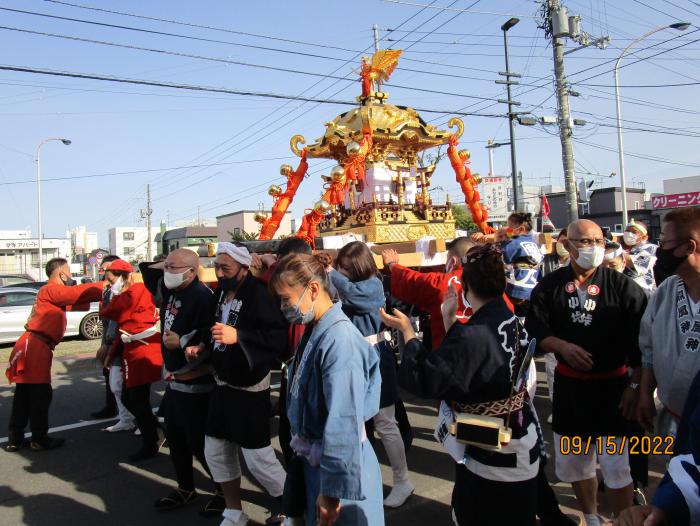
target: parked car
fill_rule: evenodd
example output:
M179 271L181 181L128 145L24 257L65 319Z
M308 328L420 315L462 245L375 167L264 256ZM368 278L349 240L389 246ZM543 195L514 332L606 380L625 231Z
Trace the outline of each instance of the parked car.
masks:
M13 343L23 334L25 324L30 314L35 301L38 290L33 287L0 287L0 343ZM103 329L101 320L99 316L99 302L92 302L88 311L78 311L70 310L66 311L67 324L65 336L74 336L79 335L88 340L101 338Z
M10 285L28 283L35 282L30 276L21 274L0 274L0 287Z
M7 285L0 287L0 290L6 289L17 288L31 288L37 290L47 283L47 281L32 281L32 282L12 284Z

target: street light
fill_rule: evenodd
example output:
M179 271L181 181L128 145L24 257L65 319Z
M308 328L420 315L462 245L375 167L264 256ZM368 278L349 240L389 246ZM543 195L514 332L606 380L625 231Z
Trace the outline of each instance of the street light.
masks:
M626 187L626 183L624 167L624 156L622 136L622 130L620 100L618 72L618 67L621 60L632 47L642 40L657 32L667 29L675 29L681 31L686 30L691 24L688 22L680 22L667 25L663 25L653 29L642 35L630 43L621 53L617 59L614 68L614 75L616 102L617 122L619 163L620 179L622 198L622 227L624 231L627 226L627 216L628 218Z
M513 103L511 95L511 74L509 66L509 58L507 32L519 22L519 18L511 18L501 26L503 32L504 40L506 81L508 100L508 114L510 133L510 140L511 162L512 171L513 201L514 209L517 211L521 198L517 178L517 169L515 143L515 122L513 110Z
M43 263L43 242L42 219L41 190L40 181L41 181L40 160L40 149L45 144L52 141L59 141L67 146L71 144L71 140L63 138L57 138L55 137L46 139L39 143L36 149L36 156L35 156L37 172L36 176L37 192L37 216L38 220L39 258L39 278L41 278Z

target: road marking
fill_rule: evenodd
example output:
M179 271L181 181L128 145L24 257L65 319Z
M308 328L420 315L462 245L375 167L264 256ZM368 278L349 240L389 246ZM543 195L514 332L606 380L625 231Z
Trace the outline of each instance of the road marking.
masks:
M54 427L49 429L49 433L52 433L87 427L116 420L118 419L116 418L100 419L81 421L77 423ZM0 444L7 443L10 437L0 437ZM276 389L280 388L280 383L275 383L270 386L271 388ZM24 435L26 439L31 437L31 432L28 432ZM157 407L152 410L156 412L158 408Z

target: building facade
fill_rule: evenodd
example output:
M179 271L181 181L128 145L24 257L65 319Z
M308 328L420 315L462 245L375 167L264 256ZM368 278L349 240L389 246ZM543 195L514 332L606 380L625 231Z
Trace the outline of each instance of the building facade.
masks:
M138 226L130 227L116 227L110 228L108 232L110 253L128 261L147 261L147 249L148 235L146 227ZM151 231L151 257L155 257L158 253L158 245L155 239L158 234L158 228L152 226Z
M31 237L31 231L0 231L0 274L16 274L27 275L38 281L46 280L44 270L39 268L39 239ZM71 255L71 242L69 238L43 238L42 243L43 265L49 260L56 257L64 258L70 261Z
M88 232L86 226L79 226L66 231L66 237L70 238L71 242L71 248L73 257L86 255L99 248L98 237L97 232Z
M230 241L236 236L241 236L258 234L260 230L260 224L255 221L254 216L260 211L254 210L243 210L228 214L217 216L217 236L219 242ZM293 234L292 225L291 212L286 212L274 237L275 240ZM263 212L270 215L270 211Z

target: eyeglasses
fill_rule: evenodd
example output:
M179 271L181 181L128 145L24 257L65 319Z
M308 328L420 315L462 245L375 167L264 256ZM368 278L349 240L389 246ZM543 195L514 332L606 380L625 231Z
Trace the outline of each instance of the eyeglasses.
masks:
M179 266L167 264L162 267L166 270L172 270L185 268L188 269L192 268L189 266Z
M607 239L601 238L580 238L578 239L569 237L568 240L574 242L575 244L585 248L594 246L595 245L599 246L604 247Z

